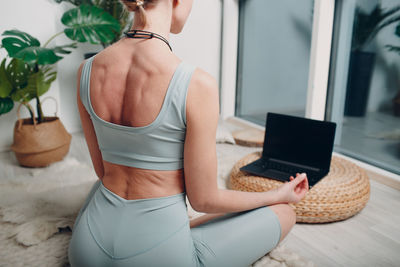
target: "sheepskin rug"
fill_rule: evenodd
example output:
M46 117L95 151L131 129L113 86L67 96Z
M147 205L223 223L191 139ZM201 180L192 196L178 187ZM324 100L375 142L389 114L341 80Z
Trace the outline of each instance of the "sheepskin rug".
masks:
M91 165L81 162L71 156L66 156L63 161L55 163L45 168L32 169L26 168L26 174L17 177L7 178L0 177L0 266L68 266L67 250L74 221L91 187L97 178ZM226 181L232 165L244 155L253 151L253 149L219 143L217 152L219 161L218 168L218 184L226 189ZM267 266L314 266L313 263L288 250L283 245L278 247L252 265L258 267ZM189 216L193 217L201 215L190 209Z

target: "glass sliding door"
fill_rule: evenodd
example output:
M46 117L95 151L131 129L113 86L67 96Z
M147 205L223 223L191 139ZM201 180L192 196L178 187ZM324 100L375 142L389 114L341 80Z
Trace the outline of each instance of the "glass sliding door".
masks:
M238 67L235 115L261 125L265 125L265 116L267 112L275 112L305 117L310 54L313 13L313 0L307 0L241 0L239 4L239 46Z
M338 123L335 151L342 153L395 173L400 174L400 112L399 108L400 88L400 1L396 0L379 1L375 0L336 0L333 45L333 51L331 61L327 118Z

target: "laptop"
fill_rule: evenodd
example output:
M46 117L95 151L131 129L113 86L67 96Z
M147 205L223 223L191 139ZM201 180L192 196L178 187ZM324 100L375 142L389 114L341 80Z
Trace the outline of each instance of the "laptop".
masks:
M310 188L320 181L320 180L329 173L335 135L336 123L316 120L275 113L267 113L263 150L261 158L241 168L240 170L259 176L284 181L290 181L290 176L296 177L296 173L301 173L306 172Z

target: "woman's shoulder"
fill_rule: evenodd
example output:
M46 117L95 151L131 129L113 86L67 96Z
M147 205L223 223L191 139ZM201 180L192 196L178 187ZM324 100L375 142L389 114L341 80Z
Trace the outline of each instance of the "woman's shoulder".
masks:
M190 90L193 91L197 92L201 94L207 93L213 93L218 92L218 84L216 79L209 73L202 69L197 67L194 72L192 78L192 80L190 86Z
M193 73L191 83L190 82L187 98L188 107L187 112L188 115L192 114L192 112L199 113L212 112L219 109L219 93L217 80L210 74L200 68L196 68L195 72Z

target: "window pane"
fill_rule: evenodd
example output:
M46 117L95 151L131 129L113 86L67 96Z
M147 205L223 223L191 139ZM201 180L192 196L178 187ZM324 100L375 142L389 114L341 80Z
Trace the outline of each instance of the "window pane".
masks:
M241 0L240 5L240 16L238 74L238 84L236 100L236 116L252 121L261 125L265 125L265 116L268 111L300 116L305 116L306 99L311 42L312 24L312 14L313 0L273 0L268 1L262 0Z
M333 43L335 48L332 55L328 107L328 116L338 124L335 150L396 173L400 174L400 110L394 99L400 95L400 2L396 0L379 1L373 0L340 0L336 1L335 27ZM398 46L399 52L389 51L388 45ZM398 31L396 36L396 26Z

